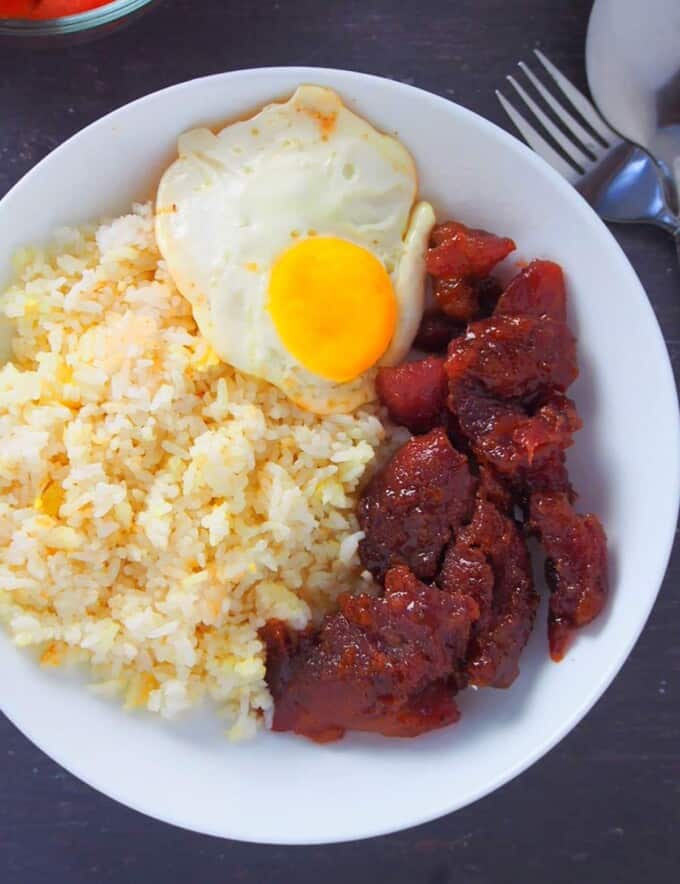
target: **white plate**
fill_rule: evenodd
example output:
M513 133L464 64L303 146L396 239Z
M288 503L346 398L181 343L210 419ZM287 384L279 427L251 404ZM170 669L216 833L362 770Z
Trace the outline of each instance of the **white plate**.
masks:
M219 720L207 713L172 726L143 715L128 715L113 703L91 697L75 679L40 670L29 656L0 637L3 711L49 756L102 792L149 815L197 831L249 841L310 844L367 837L421 823L469 804L512 778L545 753L579 721L615 676L639 635L661 584L673 540L679 495L679 420L671 369L658 325L639 281L610 233L571 187L517 140L465 109L412 87L360 74L319 69L287 68L236 72L182 84L141 99L100 120L61 146L29 173L0 203L0 267L4 276L15 247L47 238L56 226L125 211L133 199L151 196L161 168L172 158L177 134L188 127L231 119L293 90L301 81L329 85L378 126L397 133L414 154L419 168L422 195L434 202L441 218L452 216L515 238L521 258L548 257L563 263L569 282L573 327L579 336L582 376L572 391L585 422L570 460L581 506L601 515L610 539L612 595L605 614L581 634L560 666L549 662L543 616L523 657L521 677L509 691L468 691L461 699L463 718L457 726L409 742L356 735L324 748L293 736L265 734L250 745L230 745L222 736Z

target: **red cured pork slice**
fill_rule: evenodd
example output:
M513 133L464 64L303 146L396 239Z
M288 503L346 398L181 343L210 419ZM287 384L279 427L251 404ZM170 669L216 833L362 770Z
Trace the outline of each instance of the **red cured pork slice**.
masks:
M551 261L535 260L514 277L501 295L495 310L495 315L519 315L539 318L546 317L562 322L566 322L566 291L563 273L559 265Z
M365 567L380 581L393 565L405 564L422 580L431 580L437 572L442 554L454 531L470 517L474 502L475 481L470 471L467 458L453 447L442 429L438 428L425 435L412 438L396 452L391 459L373 478L362 495L358 509L358 519L365 536L359 545L359 555Z
M488 275L494 267L516 248L512 239L499 237L484 230L469 228L462 224L451 221L434 228L431 238L432 246L426 255L426 266L433 279L433 291L440 310L454 321L464 323L490 315L501 293L501 285Z
M492 611L494 582L494 573L483 551L463 540L459 539L448 547L436 584L445 592L460 593L470 596L478 606L479 616L474 626L474 632L483 631L488 627Z
M567 495L558 493L537 493L530 497L530 525L542 544L546 554L546 580L551 591L548 622L548 631L551 655L554 660L562 660L574 630L591 622L602 611L608 591L607 547L605 532L596 516L591 514L581 515L575 512Z
M496 304L502 292L502 287L498 281L491 276L481 280L470 278L465 279L442 277L433 277L433 293L440 309L445 316L451 320L463 324L489 316L493 313Z
M428 251L426 258L427 271L434 276L481 279L489 275L492 269L516 248L514 241L505 237L500 237L481 229L469 228L458 222L452 221L436 226L431 235L432 248Z
M494 504L498 510L507 515L512 515L514 503L512 486L505 482L498 471L488 464L482 463L478 464L479 480L478 496Z
M396 367L384 367L379 370L376 381L376 388L380 401L387 409L391 418L395 423L405 426L413 433L425 433L441 423L441 414L445 410L448 385L443 358L431 356L421 360L412 362Z
M273 729L277 731L293 730L321 743L339 739L347 729L371 731L388 736L411 737L455 722L460 717L453 696L463 684L462 663L469 639L470 625L478 612L475 603L461 595L446 593L420 583L406 567L398 567L386 574L384 597L341 595L338 613L327 616L317 634L312 631L296 634L279 621L269 621L259 634L267 646L267 681L275 701Z
M440 309L446 316L455 321L464 324L475 319L479 319L480 305L475 281L462 278L435 277L433 283L433 293Z
M530 400L558 391L563 393L578 375L575 340L566 324L549 319L537 319L532 317L494 316L470 324L466 335L451 342L445 366L451 384L473 380L481 384L488 393L501 399Z
M517 493L525 509L527 500L533 493L558 492L566 494L571 503L577 498L570 482L566 465L566 455L562 449L551 452L535 461L523 474L521 478L521 484Z
M559 394L553 395L532 416L520 405L511 401L502 401L488 394L478 383L462 383L450 384L449 406L456 418L458 426L482 464L489 464L500 477L511 483L516 493L522 495L524 485L531 482L533 476L538 486L549 478L545 467L550 462L553 466L552 476L561 483L557 487L564 491L568 485L562 452L573 443L573 434L582 426L572 401Z
M525 539L516 521L499 511L490 501L478 498L473 520L459 532L456 543L449 547L438 580L443 589L460 593L468 591L480 610L480 616L472 631L466 666L471 683L479 687L508 688L519 674L519 658L532 630L538 604L538 597L534 589L530 561Z

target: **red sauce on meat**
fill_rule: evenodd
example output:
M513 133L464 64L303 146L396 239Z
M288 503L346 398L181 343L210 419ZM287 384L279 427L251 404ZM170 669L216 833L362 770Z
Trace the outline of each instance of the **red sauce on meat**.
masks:
M440 311L452 320L464 323L480 317L490 315L502 291L500 284L489 275L492 269L516 248L512 239L499 237L484 230L469 228L457 222L447 222L434 228L432 235L432 246L427 256L427 268L433 279L433 291Z
M560 265L549 261L535 260L521 270L504 290L495 310L497 315L515 315L540 317L548 317L560 322L566 322L566 291L563 273Z
M605 602L607 591L607 569L606 538L599 520L591 514L579 515L574 510L567 494L556 492L537 492L530 496L530 525L539 538L546 552L546 579L551 592L548 622L548 631L551 656L557 661L563 657L574 629L587 624L600 614Z
M469 228L459 222L451 221L436 226L432 233L432 246L427 255L426 264L428 272L435 277L442 277L480 280L488 276L492 269L516 248L515 243L509 238L499 237L484 230Z
M292 730L322 743L340 738L347 729L371 731L388 736L411 737L457 721L459 714L453 695L465 684L464 661L472 621L479 615L476 604L460 593L446 593L420 582L404 565L387 571L383 597L342 595L337 613L326 617L319 630L295 634L279 621L270 621L260 632L267 646L267 679L275 699L273 730Z
M489 394L477 384L464 382L450 386L449 406L455 413L460 429L479 461L492 467L517 491L540 474L545 463L550 460L555 468L555 476L564 464L560 454L572 444L573 433L582 426L571 400L560 394L553 395L545 404L531 410L514 401L500 400Z
M519 658L533 627L538 603L525 539L535 535L545 551L549 601L548 632L551 657L559 661L566 651L574 631L593 620L601 611L607 596L607 554L605 533L596 515L577 513L564 455L581 423L573 402L564 393L578 374L575 340L566 323L566 292L561 267L549 261L532 261L502 290L490 273L515 247L511 240L450 221L435 228L427 261L438 305L426 313L417 339L424 350L446 354L379 371L376 390L392 419L415 434L375 476L363 493L357 516L365 535L358 548L363 564L384 587L380 597L341 595L338 612L327 616L319 629L296 633L274 620L260 631L267 648L267 680L275 700L274 730L291 730L322 742L340 738L347 729L375 731L387 736L413 736L455 722L459 716L454 697L465 686L507 688L519 674Z
M387 408L391 419L396 423L406 426L413 433L425 433L442 423L442 415L445 409L448 392L448 382L443 358L432 356L419 361L408 363L395 367L384 367L379 369L376 381L376 390L381 401Z
M519 658L532 629L539 598L534 589L529 556L525 539L520 526L513 518L500 512L492 502L479 496L472 522L460 531L455 545L449 548L439 579L443 587L470 592L470 586L462 581L460 572L452 579L452 569L459 565L461 555L464 561L473 551L483 554L492 574L491 590L486 615L475 626L466 658L466 669L472 683L479 687L491 686L501 688L510 686L519 673Z
M437 428L423 436L416 436L406 443L374 477L364 492L358 510L359 523L366 536L359 544L359 553L363 564L379 580L395 565L406 564L419 579L430 580L436 576L443 550L455 532L472 515L475 483L466 457L453 447L442 428Z
M470 324L466 335L451 342L445 368L450 382L454 385L460 382L476 381L488 392L501 401L514 400L528 401L537 395L544 395L557 390L563 391L575 380L578 373L576 359L575 340L565 323L546 318L495 316Z

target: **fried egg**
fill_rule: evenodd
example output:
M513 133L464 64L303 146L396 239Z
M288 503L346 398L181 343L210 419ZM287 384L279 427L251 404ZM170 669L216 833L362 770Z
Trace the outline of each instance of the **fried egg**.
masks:
M270 104L250 119L230 124L217 133L202 127L179 136L177 160L166 170L159 185L156 207L156 236L161 253L180 292L190 301L198 327L222 361L276 385L300 406L316 413L348 412L375 397L374 382L377 364L397 364L408 352L422 316L425 278L424 256L435 215L430 204L417 201L417 176L412 156L399 141L380 132L346 107L332 89L302 85L287 102Z

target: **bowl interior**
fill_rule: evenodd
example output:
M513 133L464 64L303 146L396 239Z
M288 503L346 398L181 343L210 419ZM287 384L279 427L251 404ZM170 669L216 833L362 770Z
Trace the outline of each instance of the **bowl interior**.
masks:
M582 632L562 665L548 661L544 610L523 659L521 676L510 691L469 691L461 698L462 720L456 727L409 742L352 735L336 745L320 747L288 735L263 735L251 744L235 746L225 741L219 719L208 710L173 725L127 712L82 690L83 677L43 673L28 654L15 650L3 633L0 637L4 711L36 744L72 772L105 793L152 816L202 832L246 840L283 843L315 843L366 837L413 825L458 808L491 791L537 759L578 722L616 674L642 628L662 580L673 537L678 501L678 412L672 373L658 326L637 278L611 235L580 197L539 159L501 130L456 105L408 86L359 74L326 70L287 68L237 72L182 84L128 105L81 132L38 165L0 204L0 283L7 281L11 253L20 245L48 239L54 228L126 212L133 200L150 197L164 165L172 158L178 132L198 124L226 121L292 91L302 81L338 88L347 104L402 140L416 156L422 195L433 201L440 217L453 217L515 238L521 259L548 257L563 264L569 283L572 326L579 336L581 376L572 392L586 424L569 459L582 510L592 509L603 518L611 543L612 601L600 621Z

